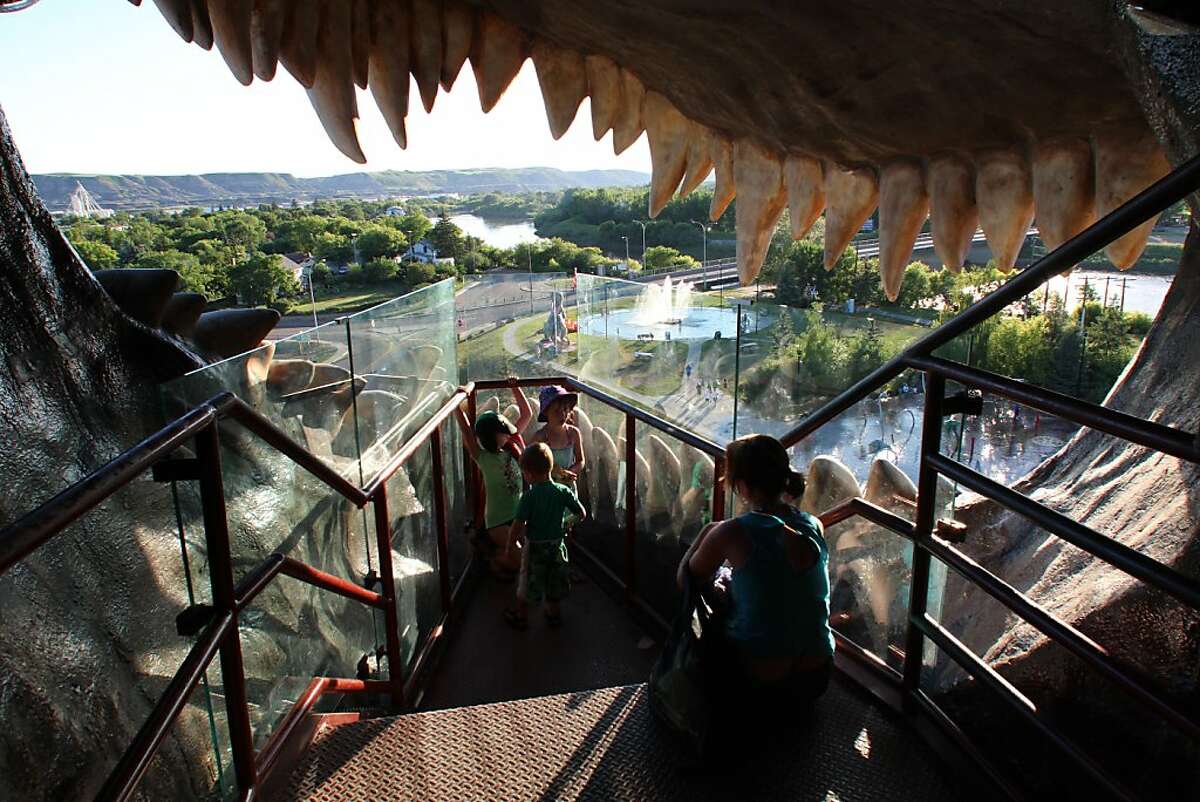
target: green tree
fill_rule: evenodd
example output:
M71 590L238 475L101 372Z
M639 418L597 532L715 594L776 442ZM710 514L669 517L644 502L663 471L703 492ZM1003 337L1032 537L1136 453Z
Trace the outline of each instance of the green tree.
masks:
M397 275L398 269L398 265L394 260L386 258L376 258L365 263L363 267L363 276L365 280L374 283L388 280L393 278Z
M87 266L93 270L109 269L117 267L119 262L119 256L116 250L104 242L88 240L72 241L76 251Z
M461 229L449 219L443 211L437 222L429 232L427 237L441 258L453 258L457 261L461 260L465 250L465 241Z
M407 240L402 232L394 228L380 225L373 225L365 228L355 241L359 254L359 258L365 263L382 258L389 258L398 256L404 252L408 244Z
M292 273L282 266L282 258L274 254L254 253L248 258L236 264L229 272L230 286L243 305L275 305L284 298L297 293L299 288Z
M415 288L432 282L437 275L433 264L418 262L414 261L407 265L405 279L407 284L411 287Z
M323 232L317 236L313 253L316 258L337 265L344 265L354 261L354 247L349 237L345 235L329 232Z
M651 270L678 267L698 267L700 262L672 247L661 245L657 245L647 248L644 259L646 268Z
M131 266L137 268L174 270L180 277L180 289L203 294L210 297L218 297L224 295L227 290L228 279L227 272L222 265L202 262L196 255L176 250L168 250L141 254Z
M400 230L404 233L408 243L413 244L424 238L433 225L428 218L420 212L412 211L402 217L397 224Z

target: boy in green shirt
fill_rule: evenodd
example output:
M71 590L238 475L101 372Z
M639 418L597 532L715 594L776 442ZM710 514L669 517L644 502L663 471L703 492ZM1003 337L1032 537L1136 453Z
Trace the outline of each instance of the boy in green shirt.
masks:
M583 519L587 512L570 488L550 480L550 473L554 465L553 453L545 443L536 443L524 449L520 462L525 479L531 486L521 497L509 534L507 550L511 550L518 541L525 540L516 607L505 611L505 619L513 628L524 629L527 625L528 605L546 601L546 620L552 627L561 624L560 602L569 593L569 575L564 522L566 513L571 512Z

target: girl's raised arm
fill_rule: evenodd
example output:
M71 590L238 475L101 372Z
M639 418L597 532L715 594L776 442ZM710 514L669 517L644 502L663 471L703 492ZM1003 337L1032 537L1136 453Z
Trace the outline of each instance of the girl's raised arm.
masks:
M533 411L527 397L518 385L516 378L509 378L508 384L512 391L514 396L514 400L519 410L519 415L518 420L515 424L518 434L523 434L534 418Z
M477 460L478 456L478 443L473 429L461 405L454 410L454 416L463 434L463 442L473 460Z

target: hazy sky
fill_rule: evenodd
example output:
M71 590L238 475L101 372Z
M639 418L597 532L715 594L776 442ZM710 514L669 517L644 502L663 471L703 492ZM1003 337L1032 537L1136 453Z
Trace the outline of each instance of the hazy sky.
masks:
M0 100L28 169L34 173L59 172L168 174L237 171L279 171L308 177L365 170L545 166L567 169L618 168L649 171L649 152L644 137L618 158L612 154L610 135L597 144L591 137L589 105L585 100L570 131L557 143L550 137L534 69L529 61L492 113L483 116L469 63L450 93L440 93L432 115L425 114L413 85L408 120L408 150L399 150L368 93L359 93L359 138L369 163L363 168L342 156L326 137L302 89L281 66L274 81L243 87L232 77L216 49L208 52L179 40L149 0L139 8L123 0L44 0L26 11L0 15Z

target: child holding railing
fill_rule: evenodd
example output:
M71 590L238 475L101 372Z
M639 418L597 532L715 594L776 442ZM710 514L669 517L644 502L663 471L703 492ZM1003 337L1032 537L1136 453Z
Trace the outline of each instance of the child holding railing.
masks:
M493 549L489 564L494 575L501 579L511 580L516 574L520 564L520 551L506 551L509 527L513 520L522 492L522 477L519 461L524 445L519 433L525 429L534 417L528 400L518 386L516 379L508 379L518 411L518 419L515 424L498 412L488 411L479 415L473 428L462 408L457 409L455 416L463 432L464 444L482 473L485 495L485 529Z

